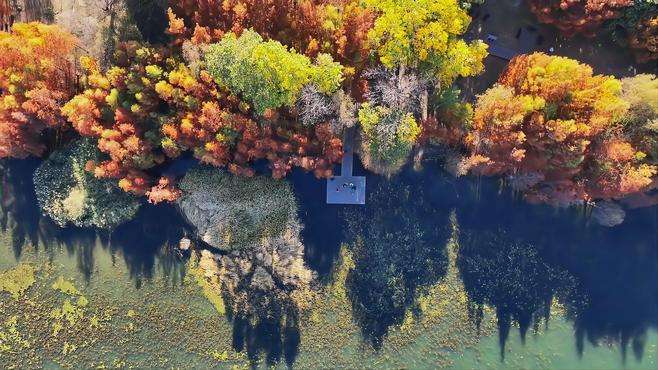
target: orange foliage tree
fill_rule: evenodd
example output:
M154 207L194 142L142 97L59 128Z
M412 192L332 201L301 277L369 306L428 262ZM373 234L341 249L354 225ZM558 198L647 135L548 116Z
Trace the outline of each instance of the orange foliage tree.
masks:
M225 33L232 32L239 36L246 29L252 29L266 39L274 39L310 57L316 57L318 53L327 53L343 65L348 67L348 81L351 75L359 75L365 64L370 51L367 40L369 31L373 24L376 15L370 10L362 6L358 0L245 0L170 0L169 18L171 23L168 31L180 42L190 37L197 43L207 43L219 41Z
M197 76L167 49L147 47L134 43L124 43L119 46L114 66L103 74L95 61L84 57L82 64L87 73L84 79L86 90L69 101L62 110L77 132L84 136L96 138L100 150L109 157L101 163L88 163L87 168L101 178L116 178L121 189L140 195L147 195L151 202L175 200L180 194L173 179L165 177L157 178L157 167L187 151L191 151L201 162L217 166L227 166L232 173L250 176L255 173L250 164L259 159L268 159L274 177L282 178L295 166L310 170L320 177L331 177L333 164L342 157L342 142L330 132L328 124L319 124L312 128L280 121L268 121L258 124L249 118L251 112L249 106L216 84L203 69Z
M658 2L649 0L643 1L637 0L634 5L625 9L621 17L609 23L608 28L611 32L614 39L621 44L629 47L634 54L638 62L643 63L658 59Z
M594 36L596 31L605 21L619 17L621 15L621 11L633 4L633 0L529 0L530 9L538 18L540 22L554 25L565 35L569 36L579 33L589 36Z
M514 58L495 86L478 97L471 131L466 135L466 143L472 154L467 160L477 174L506 176L513 187L524 192L530 200L565 205L596 199L618 198L648 189L658 168L646 161L646 155L625 138L620 122L627 112L630 105L621 96L622 89L620 81L611 76L594 75L590 66L565 58L536 53Z
M74 37L59 27L38 23L18 24L13 25L11 33L0 32L0 158L10 157L23 158L31 155L40 156L46 151L47 147L44 135L47 129L59 130L65 126L65 121L60 112L60 108L74 93L76 87L71 57L76 42Z

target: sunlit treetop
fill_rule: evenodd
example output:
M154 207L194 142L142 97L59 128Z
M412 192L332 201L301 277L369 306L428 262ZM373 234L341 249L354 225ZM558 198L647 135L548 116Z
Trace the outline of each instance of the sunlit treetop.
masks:
M227 34L219 43L211 45L206 52L206 59L208 70L218 83L251 103L259 114L263 114L268 109L275 109L285 106L293 106L301 90L305 85L314 84L321 93L330 94L338 90L343 79L341 65L333 60L331 56L326 54L319 54L314 63L307 57L287 48L275 40L266 41L254 31L248 30L237 37L233 34Z
M513 88L516 95L532 96L538 106L548 106L547 112L569 119L574 119L578 123L586 125L582 130L592 130L591 134L595 134L609 126L622 116L628 108L628 104L620 98L621 90L621 82L612 76L594 75L591 67L572 59L536 53L526 56L521 56L513 60L499 80L500 84ZM551 109L560 108L553 113Z
M47 148L41 137L42 132L48 128L61 128L65 123L58 108L70 97L75 88L72 54L77 39L60 27L33 22L35 23L17 23L13 25L11 33L0 32L0 157L16 157L21 158L31 155L40 156Z
M319 53L327 53L346 66L358 68L365 60L369 52L366 39L374 18L374 13L361 5L359 0L306 0L300 1L272 0L171 0L169 13L170 25L168 32L178 39L190 37L196 42L218 42L224 34L231 32L237 35L248 29L252 29L266 39L276 40L310 57L314 57Z
M456 78L476 75L483 70L482 61L487 54L487 47L481 40L468 44L461 37L466 31L470 23L470 18L455 0L365 0L366 6L375 10L378 16L373 27L367 35L382 64L388 68L395 68L400 66L415 67L429 71L437 77L439 81L448 85Z
M570 204L584 200L618 198L628 194L648 190L658 169L647 161L647 154L624 132L622 122L627 115L630 104L622 97L622 83L613 77L593 74L591 67L567 58L535 53L514 58L497 83L478 98L471 132L466 137L466 144L474 156L470 159L477 173L491 175L506 175L513 186L522 191L533 200L558 204Z

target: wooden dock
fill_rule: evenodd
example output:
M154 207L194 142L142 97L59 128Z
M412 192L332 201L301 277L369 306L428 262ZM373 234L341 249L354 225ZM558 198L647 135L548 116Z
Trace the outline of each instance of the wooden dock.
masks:
M516 50L505 46L500 43L497 36L490 34L487 35L486 42L489 46L488 51L490 55L509 61L517 55L529 53L533 51L539 40L540 35L537 32L533 27L525 26L527 27L520 28L516 38Z
M352 204L361 205L365 204L366 177L362 176L353 176L354 146L354 141L355 131L353 127L345 131L343 143L343 157L341 165L341 172L340 176L335 176L327 180L326 200L327 204Z

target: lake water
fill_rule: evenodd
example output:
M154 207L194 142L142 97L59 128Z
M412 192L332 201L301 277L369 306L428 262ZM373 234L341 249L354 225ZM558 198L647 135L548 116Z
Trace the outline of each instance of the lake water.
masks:
M657 369L658 361L658 207L630 210L623 225L608 229L593 223L583 209L558 210L528 203L504 188L498 179L452 178L430 161L418 172L409 167L391 180L368 174L366 206L325 205L325 183L299 171L289 177L297 196L307 265L319 275L318 297L310 305L309 311L293 322L252 322L228 319L214 291L209 288L194 259L179 257L173 248L183 236L192 233L174 207L144 205L136 219L109 233L74 228L60 229L39 213L30 180L37 160L2 162L2 207L0 237L0 368L122 367L245 368L253 367L344 368L568 369ZM502 45L516 50L518 28L530 26L542 39L533 49L574 57L592 65L597 73L612 73L620 77L655 70L655 66L634 66L629 52L611 43L606 37L563 39L549 26L538 25L520 0L490 0L476 12L468 38L496 36ZM462 82L463 94L472 97L493 84L507 62L490 56L483 75ZM357 164L355 175L366 173Z
M320 294L307 313L293 323L252 323L229 319L220 314L204 291L198 269L186 259L178 257L171 247L189 230L172 206L144 206L135 220L107 234L73 228L59 229L38 213L30 181L36 161L5 162L3 173L3 230L0 234L0 271L3 281L28 281L26 290L14 296L0 292L0 367L130 366L145 367L208 367L293 366L298 368L337 367L433 368L656 369L658 347L658 277L657 208L631 210L622 226L606 228L589 221L583 210L561 210L529 204L501 187L497 179L451 178L430 161L418 172L408 168L391 180L369 175L366 207L324 205L324 182L297 171L290 177L299 201L307 265L318 272Z

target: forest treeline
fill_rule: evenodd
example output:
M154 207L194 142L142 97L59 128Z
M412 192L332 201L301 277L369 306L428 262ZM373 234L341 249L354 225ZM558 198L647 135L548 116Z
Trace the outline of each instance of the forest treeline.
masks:
M367 170L393 177L420 147L440 146L447 171L459 176L469 174L499 176L530 201L566 206L638 196L637 204L653 204L648 194L658 185L658 81L655 75L641 74L623 79L596 74L590 66L568 58L540 53L515 56L493 86L470 102L460 97L457 81L482 74L488 46L481 40L465 41L470 22L469 10L482 1L434 0L245 0L127 1L137 31L117 33L109 64L85 53L78 40L62 26L39 23L13 23L11 31L0 33L0 158L43 157L45 163L34 176L40 207L61 224L110 227L97 216L107 211L119 223L118 213L132 215L136 209L130 197L145 197L151 202L172 202L180 197L179 175L169 171L178 158L192 156L204 164L225 168L238 176L254 176L266 161L271 177L283 178L296 166L321 178L332 177L334 166L342 160L342 137L344 129L357 126L360 156ZM541 22L554 24L566 35L606 30L617 40L632 49L640 63L658 59L658 4L651 1L531 0L527 3ZM141 22L163 19L162 32ZM0 9L5 15L12 6L5 4Z

